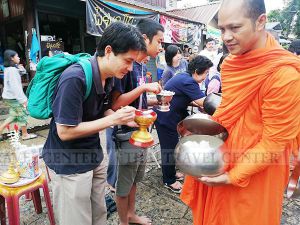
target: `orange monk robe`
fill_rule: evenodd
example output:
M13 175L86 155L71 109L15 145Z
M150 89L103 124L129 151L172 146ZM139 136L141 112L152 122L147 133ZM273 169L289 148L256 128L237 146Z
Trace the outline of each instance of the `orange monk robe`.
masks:
M300 133L300 59L282 49L269 33L265 48L255 50L240 56L229 56L224 62L222 68L222 103L214 115L215 119L228 129L229 135L223 149L228 164L227 171L232 184L216 187L209 187L192 177L187 176L184 185L181 198L192 209L194 225L279 225L282 211L283 194L288 181L289 173L289 161L290 153L299 149Z

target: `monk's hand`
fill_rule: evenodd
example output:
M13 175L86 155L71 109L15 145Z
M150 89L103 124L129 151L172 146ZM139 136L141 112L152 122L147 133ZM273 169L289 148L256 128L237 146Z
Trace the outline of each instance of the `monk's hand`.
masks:
M202 177L198 178L199 180L200 181L205 184L209 186L218 186L227 185L231 183L229 177L230 176L226 173L223 174L215 177Z

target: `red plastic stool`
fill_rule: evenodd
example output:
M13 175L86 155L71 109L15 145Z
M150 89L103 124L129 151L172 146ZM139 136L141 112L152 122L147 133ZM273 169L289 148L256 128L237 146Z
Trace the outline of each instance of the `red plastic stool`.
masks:
M19 199L22 195L27 194L31 194L35 209L38 214L42 212L42 208L40 195L39 188L43 188L44 196L45 200L48 211L49 220L51 225L55 225L55 221L48 187L47 180L43 172L38 179L29 184L23 186L17 187L11 187L0 184L0 219L1 225L6 225L5 216L6 215L5 210L5 201L7 205L7 211L9 223L11 225L20 225Z

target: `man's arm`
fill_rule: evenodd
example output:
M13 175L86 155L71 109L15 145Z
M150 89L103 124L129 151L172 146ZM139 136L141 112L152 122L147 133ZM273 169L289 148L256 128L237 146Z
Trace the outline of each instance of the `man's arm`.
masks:
M63 74L61 79L58 84L58 88L57 92L53 101L52 107L53 115L56 125L59 138L63 141L67 141L81 138L96 134L100 131L110 126L127 124L129 122L133 121L135 116L135 107L125 107L121 109L116 112L108 111L104 113L107 117L98 119L93 121L85 122L82 121L84 111L83 113L84 91L85 85L79 77L84 75L81 67L74 66L74 71L72 75L77 73L78 78L75 76L71 77L70 74Z
M79 123L77 126L69 126L60 124L56 124L59 138L63 141L67 141L85 137L95 134L102 130L107 128L108 127L118 125L124 125L128 123L133 121L135 116L135 108L127 106L115 112L108 112L106 113L111 114L103 118L94 121L84 122Z
M114 91L112 95L113 95L112 100L112 110L116 111L117 110L123 106L129 105L130 104L139 97L142 93L146 92L150 92L159 93L162 89L160 85L156 82L154 83L152 83L144 84L136 88L129 92L122 94L118 91Z

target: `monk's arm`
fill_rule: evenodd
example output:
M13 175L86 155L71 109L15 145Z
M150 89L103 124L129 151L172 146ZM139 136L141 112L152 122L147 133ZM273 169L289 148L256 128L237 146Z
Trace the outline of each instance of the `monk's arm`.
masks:
M232 184L236 186L246 186L250 177L271 165L277 165L279 159L285 155L287 150L290 150L291 146L287 146L299 135L300 119L300 76L295 69L289 68L284 71L279 71L264 87L263 101L261 106L261 110L263 123L263 131L261 140L259 141L257 145L247 151L243 156L239 158L238 163L229 172L229 178Z

